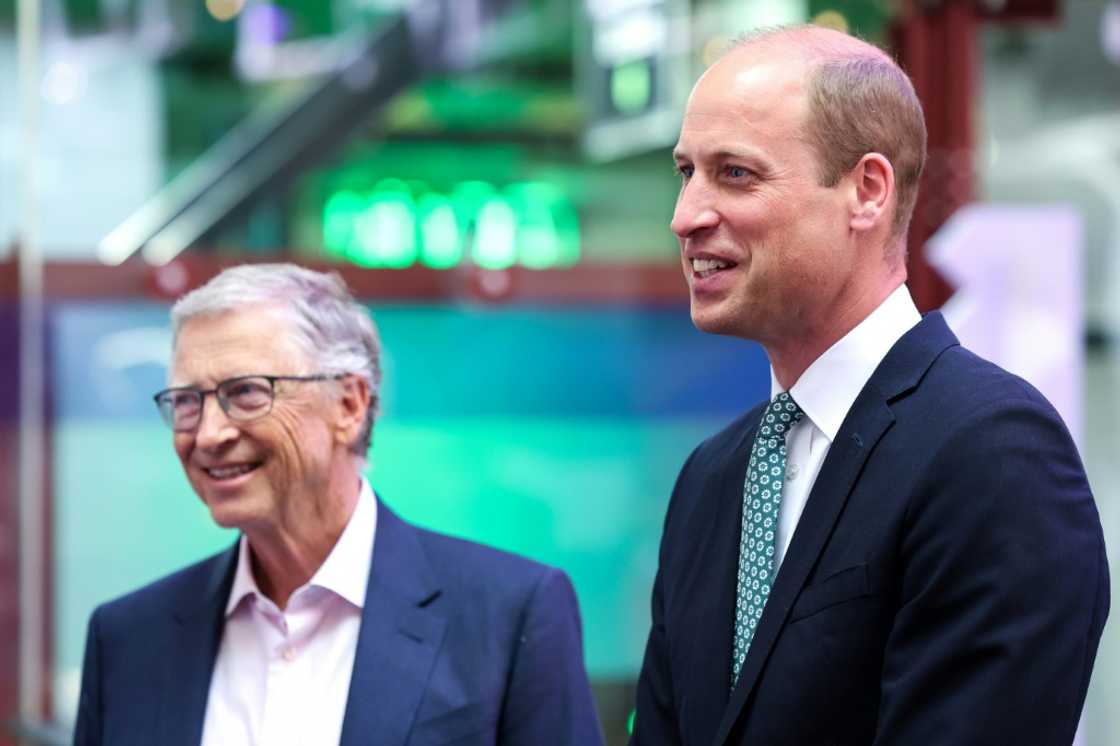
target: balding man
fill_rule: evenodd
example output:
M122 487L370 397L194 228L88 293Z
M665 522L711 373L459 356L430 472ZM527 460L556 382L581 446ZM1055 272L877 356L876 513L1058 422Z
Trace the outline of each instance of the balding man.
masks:
M667 513L652 601L652 625L638 687L634 746L782 746L1019 744L1069 746L1075 732L1109 602L1109 583L1100 522L1076 449L1056 412L1033 387L962 348L937 312L921 318L906 290L905 237L925 156L925 131L921 109L907 76L880 50L835 31L801 28L770 31L743 40L705 73L690 95L674 157L683 180L671 226L679 240L694 324L704 331L756 340L767 352L772 368L772 398L697 447L680 472Z

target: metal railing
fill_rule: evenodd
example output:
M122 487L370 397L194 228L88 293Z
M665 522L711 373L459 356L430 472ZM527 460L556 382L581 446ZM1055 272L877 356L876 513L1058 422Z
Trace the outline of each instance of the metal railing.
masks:
M333 153L356 130L399 93L431 73L465 69L484 61L510 8L522 4L517 0L422 0L369 36L339 38L336 48L336 61L329 73L296 98L255 111L103 239L98 250L100 260L117 265L140 251L149 262L163 265L188 248L208 242L220 231L246 216L251 208L270 196L281 194L294 178Z

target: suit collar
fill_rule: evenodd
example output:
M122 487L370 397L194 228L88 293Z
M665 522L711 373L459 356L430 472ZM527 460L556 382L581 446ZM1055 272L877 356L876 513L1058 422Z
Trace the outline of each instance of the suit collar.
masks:
M343 598L357 609L363 608L371 565L369 559L372 555L376 533L378 506L371 487L363 476L356 505L342 533L326 558L307 583L310 586L319 586Z
M202 585L196 593L187 593L176 600L174 617L181 624L192 624L200 617L210 620L215 606L222 612L231 589L239 557L239 542L235 542L229 548L207 561L203 567Z
M936 359L948 348L959 345L958 339L950 329L939 311L933 311L924 316L921 322L899 340L884 359L867 385L874 388L889 404L914 389Z
M365 746L375 735L378 746L404 746L445 634L446 619L431 607L442 592L415 529L406 524L380 501L376 502L377 526L340 746ZM208 692L223 629L225 604L230 594L240 549L237 543L205 564L202 584L175 601L173 616L177 627L166 649L161 704L157 722L158 743L170 746L192 746L201 742Z
M721 720L714 743L719 745L725 742L756 684L760 673L795 601L815 565L865 463L895 419L890 405L915 388L940 354L958 342L938 312L928 315L893 346L856 399L841 426L819 473L774 584L736 685Z
M703 520L687 519L690 550L672 575L681 588L702 589L687 592L688 599L680 611L685 628L706 629L716 620L726 620L719 633L690 635L682 642L681 659L706 663L691 666L687 677L688 689L686 699L687 720L701 728L698 743L711 737L727 705L730 692L731 658L736 598L736 574L739 552L741 512L744 483L752 446L765 404L751 410L738 421L734 438L728 445L705 459L701 467L704 477L697 497Z
M788 391L812 422L831 442L835 441L841 425L853 403L891 349L921 318L905 285L900 285L869 315L812 362ZM771 370L771 399L783 390Z
M357 746L370 743L375 733L377 744L387 746L403 746L406 742L444 638L447 620L432 606L442 592L416 530L407 525L378 500L378 527L342 732L339 746Z
M317 586L345 600L357 609L362 609L368 583L369 563L375 536L377 519L377 501L367 479L361 477L358 497L350 516L337 540L320 566L302 587ZM265 597L253 575L250 558L248 537L242 533L239 543L237 560L231 589L224 607L225 617L229 618L247 596ZM276 607L267 598L266 603L271 609Z
M210 681L219 647L224 619L224 606L230 592L239 551L237 543L204 564L201 587L190 588L177 600L173 613L175 630L163 649L152 653L164 657L163 680L160 686L161 696L157 720L157 742L169 746L194 746L201 741Z

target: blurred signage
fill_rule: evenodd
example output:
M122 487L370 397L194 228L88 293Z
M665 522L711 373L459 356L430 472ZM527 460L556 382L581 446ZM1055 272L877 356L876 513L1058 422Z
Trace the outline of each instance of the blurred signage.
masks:
M485 269L501 269L516 265L540 269L573 265L580 256L580 229L578 211L558 186L543 182L519 182L501 189L485 181L463 181L446 194L432 190L421 182L385 179L369 191L339 190L326 200L323 215L324 246L328 254L368 267L404 268L418 263L436 269L450 269L468 261Z
M682 0L586 0L587 32L577 50L576 68L580 93L589 111L589 122L582 139L586 153L595 160L610 160L674 143L679 130L680 114L689 85L689 17L687 3Z

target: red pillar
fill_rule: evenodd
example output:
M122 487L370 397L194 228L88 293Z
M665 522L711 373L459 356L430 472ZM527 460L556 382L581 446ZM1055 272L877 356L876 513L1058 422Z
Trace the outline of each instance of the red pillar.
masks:
M971 0L942 0L938 2L914 3L900 16L890 31L896 58L910 76L923 106L927 125L929 154L909 234L909 285L916 303L922 311L940 307L954 290L925 260L925 245L930 236L960 207L974 198L974 101L977 95L977 20Z

